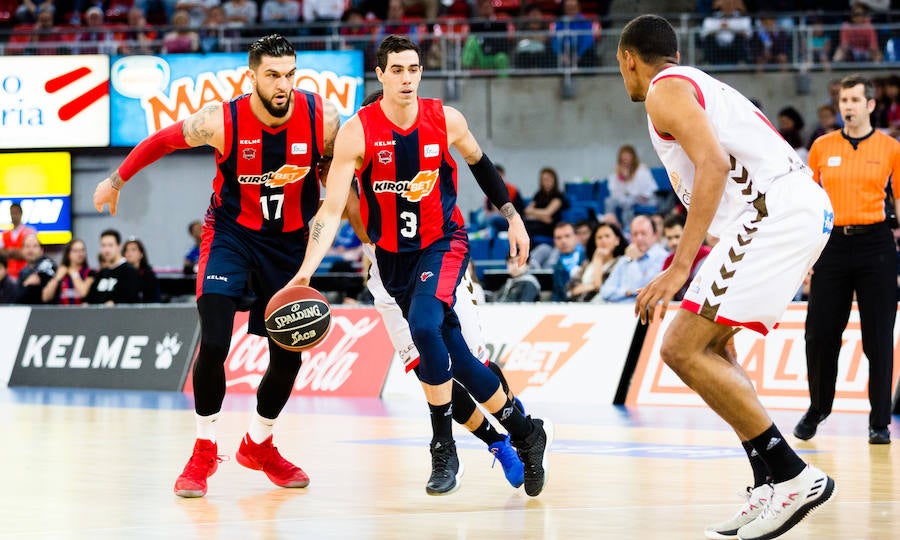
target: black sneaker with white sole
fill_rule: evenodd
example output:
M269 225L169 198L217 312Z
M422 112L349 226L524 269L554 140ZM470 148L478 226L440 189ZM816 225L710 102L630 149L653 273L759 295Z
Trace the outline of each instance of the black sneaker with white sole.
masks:
M432 472L426 487L426 494L436 496L447 495L456 491L459 487L461 477L463 473L463 467L458 458L454 441L436 440L431 443L430 448L432 459Z
M553 440L553 425L546 419L533 419L534 429L524 440L512 441L513 446L517 449L518 454L524 465L524 483L526 494L533 497L539 495L546 484L548 476L548 452Z

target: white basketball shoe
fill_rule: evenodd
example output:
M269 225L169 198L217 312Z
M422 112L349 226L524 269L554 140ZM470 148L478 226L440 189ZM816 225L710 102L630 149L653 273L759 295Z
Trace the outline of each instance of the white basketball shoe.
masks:
M771 484L764 484L754 488L747 487L746 497L746 501L734 516L728 520L723 522L708 526L705 531L705 537L709 539L720 540L726 540L737 539L738 529L754 520L761 512L770 499L773 491Z
M738 539L743 540L767 540L780 536L802 520L808 514L831 498L836 488L835 481L819 469L811 465L807 465L803 472L793 479L773 485L773 493L768 503L758 517L738 530Z

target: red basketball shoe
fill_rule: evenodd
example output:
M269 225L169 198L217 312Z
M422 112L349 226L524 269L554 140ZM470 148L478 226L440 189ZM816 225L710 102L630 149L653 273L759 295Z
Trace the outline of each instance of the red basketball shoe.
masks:
M273 483L281 487L294 488L306 487L309 483L309 477L303 470L283 458L273 444L271 435L259 445L254 442L246 433L235 456L239 464L254 470L262 470Z
M216 472L218 465L222 460L217 454L217 444L205 439L196 439L192 455L181 474L177 479L173 490L177 496L188 498L201 497L207 493L207 478Z

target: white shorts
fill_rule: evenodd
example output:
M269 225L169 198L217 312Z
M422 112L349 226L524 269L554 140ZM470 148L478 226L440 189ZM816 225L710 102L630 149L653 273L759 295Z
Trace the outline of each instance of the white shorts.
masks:
M781 178L772 185L766 194L723 229L718 243L714 246L689 287L681 307L722 325L747 327L764 335L776 326L787 306L797 292L809 270L820 255L830 235L834 220L832 207L825 191L803 172L796 172Z
M386 290L381 279L375 256L375 250L373 244L363 244L363 253L371 263L367 285L374 298L374 305L382 318L394 348L402 361L407 372L415 368L419 360L419 353L413 342L408 324L395 300ZM466 271L457 288L454 310L460 322L462 334L470 350L475 357L487 364L489 360L473 293L471 279Z

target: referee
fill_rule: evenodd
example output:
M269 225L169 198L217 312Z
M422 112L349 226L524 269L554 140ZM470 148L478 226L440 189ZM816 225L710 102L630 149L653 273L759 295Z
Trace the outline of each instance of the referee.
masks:
M829 194L834 210L834 229L824 250L813 269L806 322L806 346L810 407L794 429L794 436L807 441L815 435L818 424L830 414L835 395L838 361L843 331L848 323L854 292L858 303L863 349L869 363L869 444L890 444L891 392L893 357L893 332L897 310L897 254L890 226L885 215L885 189L891 179L896 210L900 213L900 142L872 127L870 116L875 107L874 87L871 81L859 75L851 75L841 80L839 106L844 122L843 128L824 135L815 140L810 150L809 163L815 178Z

